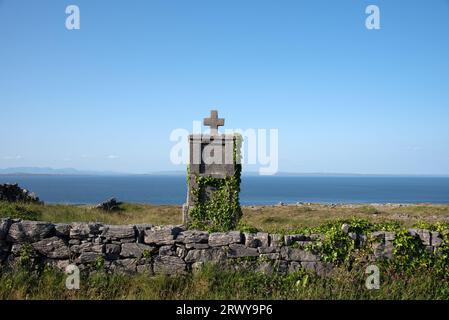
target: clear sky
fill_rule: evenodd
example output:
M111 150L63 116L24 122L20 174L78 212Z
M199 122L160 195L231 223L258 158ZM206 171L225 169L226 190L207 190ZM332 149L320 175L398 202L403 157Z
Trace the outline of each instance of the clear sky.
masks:
M55 0L26 1L20 0L0 0L0 168L23 166L44 166L140 173L163 170L184 170L186 166L170 164L169 153L173 143L168 138L174 128L192 129L192 120L201 120L214 107L225 117L227 128L277 128L279 132L279 169L283 171L308 172L419 174L449 174L449 0L334 1L264 0L149 0L145 1ZM65 7L72 4L78 5L81 13L81 29L69 31L65 27ZM380 7L381 30L367 30L365 9L370 3Z

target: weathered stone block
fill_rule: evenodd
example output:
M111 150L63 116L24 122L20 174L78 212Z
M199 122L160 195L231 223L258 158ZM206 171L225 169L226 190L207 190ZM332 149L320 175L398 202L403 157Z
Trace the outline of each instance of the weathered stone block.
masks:
M269 245L269 234L267 233L257 232L259 233L244 233L245 241L245 246L253 248L262 247L268 247Z
M70 232L69 234L71 239L84 239L98 235L100 232L100 228L102 228L102 225L97 223L86 223L82 222L84 223L75 223L71 224Z
M209 238L209 236L208 232L203 231L191 230L186 230L188 231L183 231L179 233L179 234L176 238L176 242L180 242L185 244L198 243L207 243Z
M55 236L56 237L47 238L32 244L33 248L38 252L48 258L53 259L68 259L70 256L70 251L68 245L61 239Z
M215 247L215 248L195 250L189 250L185 258L185 261L189 263L197 262L210 263L217 263L222 262L226 260L226 252L223 248L219 247Z
M186 272L186 263L180 258L176 256L157 256L154 261L154 265L153 266L155 275L156 274L166 274L171 275L178 274L182 274Z
M210 247L208 244L209 243L188 243L185 245L186 249L206 249Z
M293 244L298 241L310 241L310 239L308 236L299 234L295 234L297 235L287 235L284 237L284 241L285 245L289 246Z
M136 224L135 227L137 235L137 242L142 243L144 242L145 232L145 230L148 230L155 226L152 224Z
M244 245L240 244L230 244L229 246L228 257L257 257L259 254L257 249L255 248L249 248Z
M157 251L157 248L153 246L148 245L139 243L125 243L123 244L122 245L120 254L122 257L129 258L136 258L140 259L141 258L145 255L149 255Z
M46 222L34 221L23 221L21 222L13 223L10 227L8 232L7 239L10 242L22 243L25 242L34 242L39 241L47 237L51 236L54 231L54 225L50 223Z
M108 260L115 260L119 259L120 255L121 247L119 244L105 244L105 258Z
M221 233L223 232L211 233L209 236L209 245L213 247L218 246L225 246L231 244L238 244L242 243L242 233L239 231L229 231L231 232Z
M129 274L135 273L137 270L137 263L135 259L120 259L122 260L117 260L112 262L110 266L110 270L114 272Z
M68 237L70 236L70 232L71 226L68 224L61 224L59 223L54 225L55 227L55 236L62 237Z
M145 235L144 239L145 243L150 244L166 245L170 245L175 243L175 239L179 233L183 231L182 227L176 226L157 226L145 231Z
M89 242L85 242L87 243L82 243L79 245L74 245L70 247L70 251L74 253L75 254L79 254L89 252L99 253L103 253L104 249L104 245L102 244L96 244Z
M124 226L116 225L106 225L108 226L104 226L103 231L101 235L103 237L107 240L116 240L122 242L132 242L136 241L137 237L137 235L136 230L134 225L122 225Z
M103 254L94 252L84 252L80 254L80 256L74 261L78 264L87 264L94 263L103 256Z
M263 258L269 259L272 260L279 260L280 258L280 253L266 253L264 254L260 254L260 257Z
M162 256L168 255L169 256L176 256L176 249L174 245L164 245L159 248L159 255Z
M280 248L276 247L259 247L258 250L259 253L264 254L275 253L280 252Z

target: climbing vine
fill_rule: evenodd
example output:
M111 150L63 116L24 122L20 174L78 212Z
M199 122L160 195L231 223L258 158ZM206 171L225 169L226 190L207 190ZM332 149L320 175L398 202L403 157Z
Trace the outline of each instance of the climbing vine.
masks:
M191 193L193 197L194 207L189 211L190 219L189 227L213 231L226 231L234 229L237 225L242 215L239 198L241 175L240 151L242 139L240 135L236 135L234 138L233 158L235 166L235 170L233 175L222 178L195 175L195 182L196 186ZM210 188L212 191L208 196L206 188Z

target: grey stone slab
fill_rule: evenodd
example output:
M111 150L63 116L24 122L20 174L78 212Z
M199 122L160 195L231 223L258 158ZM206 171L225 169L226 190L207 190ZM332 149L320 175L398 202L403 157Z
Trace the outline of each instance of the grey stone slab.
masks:
M186 271L186 263L180 258L176 256L157 256L154 261L153 269L155 274L168 274L166 275L184 274Z
M8 232L7 239L10 242L20 243L27 242L35 242L43 239L47 237L51 236L54 231L54 225L50 223L46 222L34 221L23 221L21 222L13 223L10 227Z
M47 238L34 243L32 245L35 250L48 258L55 259L68 259L70 256L70 251L68 245L61 239L55 236L56 237Z
M224 232L211 233L209 236L209 245L213 247L218 246L225 246L231 244L241 244L242 242L242 233L239 231L229 231L231 232L227 232L223 233Z
M145 235L144 239L145 243L150 244L166 245L170 245L175 243L175 239L179 233L184 230L179 226L157 226L145 231Z
M244 245L240 244L230 244L229 246L228 257L255 257L259 256L258 250L255 248L249 248Z

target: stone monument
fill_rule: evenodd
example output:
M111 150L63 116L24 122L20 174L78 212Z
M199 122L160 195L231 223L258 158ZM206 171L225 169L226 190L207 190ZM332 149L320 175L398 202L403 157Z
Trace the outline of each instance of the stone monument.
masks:
M224 231L235 228L241 216L241 211L239 201L241 165L240 149L242 140L240 134L221 134L217 131L219 126L224 126L224 119L218 118L217 110L212 110L209 118L205 118L203 124L210 127L210 134L189 134L189 160L187 176L187 200L183 207L183 223L194 228L203 228L215 231Z

